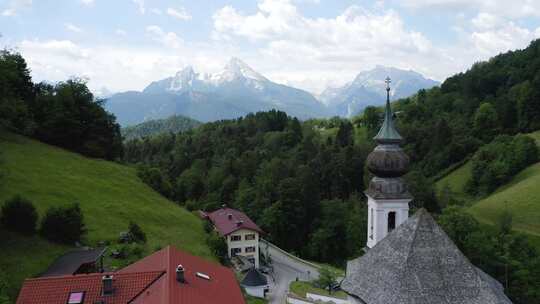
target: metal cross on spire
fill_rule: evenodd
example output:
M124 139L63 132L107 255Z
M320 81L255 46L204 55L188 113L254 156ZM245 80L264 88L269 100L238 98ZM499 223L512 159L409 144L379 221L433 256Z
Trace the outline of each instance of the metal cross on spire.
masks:
M392 116L393 116L390 104L390 100L389 96L391 79L388 76L385 80L386 85L387 97L385 112L384 121L382 126L378 133L374 138L375 139L380 142L395 142L399 143L402 139L402 138L394 127L393 120Z

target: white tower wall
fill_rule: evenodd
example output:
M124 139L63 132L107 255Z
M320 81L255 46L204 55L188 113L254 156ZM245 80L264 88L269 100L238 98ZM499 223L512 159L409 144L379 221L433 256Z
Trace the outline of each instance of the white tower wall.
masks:
M375 199L368 195L368 220L367 243L367 248L372 248L390 232L388 229L389 217L390 212L395 212L395 228L396 228L408 219L409 213L409 202L413 199Z

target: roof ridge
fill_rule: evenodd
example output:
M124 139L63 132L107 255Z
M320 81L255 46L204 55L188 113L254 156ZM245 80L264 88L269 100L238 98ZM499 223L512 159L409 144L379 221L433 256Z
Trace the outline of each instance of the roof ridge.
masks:
M85 278L97 276L112 275L123 275L121 276L128 275L138 274L159 273L164 271L166 270L149 270L147 271L124 272L101 272L87 273L83 273L71 275L66 275L50 276L44 277L26 278L25 281L31 281L52 280L56 280L70 278Z
M167 271L162 271L159 276L156 277L143 288L129 300L128 299L128 304L131 303L138 297L146 290L163 276L166 272Z

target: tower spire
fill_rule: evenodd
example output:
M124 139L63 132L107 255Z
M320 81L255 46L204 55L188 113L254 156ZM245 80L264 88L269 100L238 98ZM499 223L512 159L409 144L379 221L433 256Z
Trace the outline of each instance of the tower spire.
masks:
M380 130L374 138L378 143L400 143L402 140L402 138L395 128L393 121L393 115L390 104L390 86L391 80L389 76L385 79L387 95L385 111L384 120Z
M368 169L373 175L368 188L365 192L368 199L368 207L369 211L368 224L368 236L367 247L372 248L376 243L384 238L389 233L408 218L409 203L412 197L407 190L407 186L401 177L408 172L409 158L398 145L402 142L402 138L395 128L390 103L390 86L391 80L388 76L385 80L386 86L387 96L384 121L378 133L374 138L377 142L377 147L369 154L366 162Z

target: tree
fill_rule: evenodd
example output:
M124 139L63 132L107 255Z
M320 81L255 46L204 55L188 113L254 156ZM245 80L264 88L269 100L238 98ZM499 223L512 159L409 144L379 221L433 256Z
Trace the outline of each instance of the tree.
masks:
M465 211L462 207L454 206L449 206L444 209L438 220L439 224L461 251L466 252L466 247L469 237L475 232L479 230L479 224L474 217Z
M11 302L8 295L8 283L7 276L4 272L0 270L0 304L10 304Z
M147 240L146 235L140 226L136 223L130 220L128 232L131 236L134 241L138 243L146 243Z
M489 103L482 103L478 108L474 116L474 127L475 131L479 138L483 139L487 142L491 140L496 133L499 128L499 124L498 117L497 113L494 107Z
M42 221L40 232L46 238L52 241L61 243L70 244L80 241L87 231L85 227L83 215L82 211L77 203L63 207L53 207L48 209L45 216Z
M319 271L319 277L317 281L317 284L322 288L327 289L330 294L332 293L333 289L337 283L336 278L337 276L330 268L326 267L322 267Z
M353 136L354 128L350 121L342 121L339 126L336 137L336 144L341 147L352 145L354 142Z
M5 202L1 209L0 224L7 229L13 231L29 235L35 233L38 215L36 210L31 201L30 201L18 195Z
M219 260L223 265L227 265L228 263L228 258L227 245L224 238L212 231L213 232L208 233L208 235L206 241L212 252Z
M363 121L368 131L367 133L368 137L369 138L374 137L375 133L379 128L381 123L380 118L380 111L377 107L371 106L369 106L364 109L363 116Z
M96 100L83 79L74 78L53 86L46 84L35 85L36 99L31 108L36 126L35 136L42 141L68 149L88 156L113 160L122 156L123 150L120 128L114 116L103 109L104 100Z
M25 134L32 134L34 126L28 105L33 96L33 84L31 80L30 72L24 59L20 54L11 52L3 49L0 53L0 127L5 127L9 129L21 132Z

